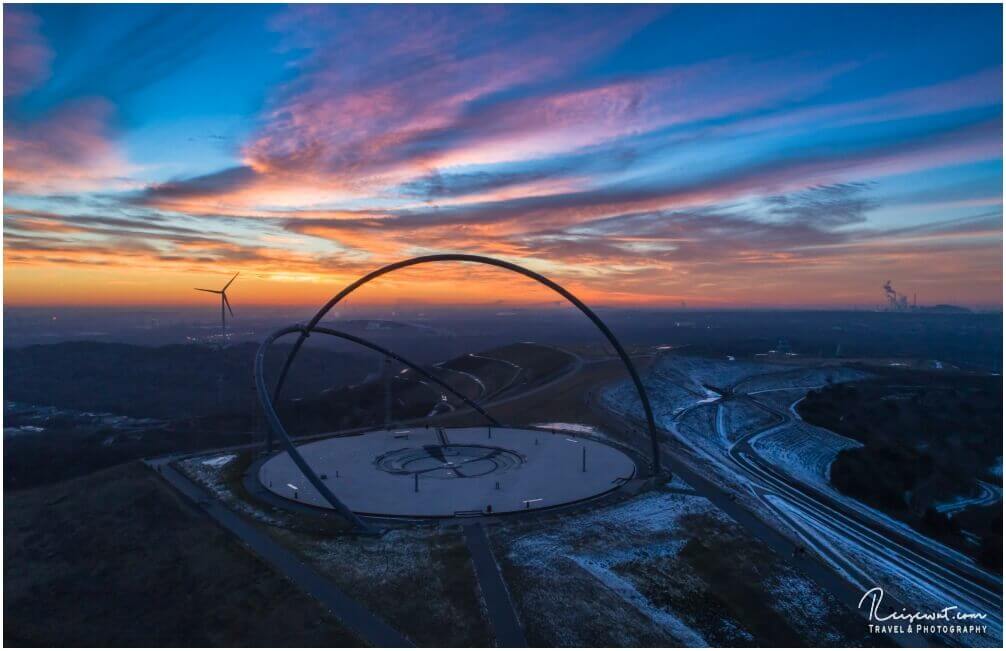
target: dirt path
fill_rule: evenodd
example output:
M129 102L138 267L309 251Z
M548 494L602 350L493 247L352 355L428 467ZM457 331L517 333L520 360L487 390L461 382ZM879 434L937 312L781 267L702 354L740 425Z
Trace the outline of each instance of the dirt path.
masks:
M285 576L306 593L318 600L342 621L344 625L374 647L408 647L415 646L408 639L388 625L359 603L351 599L328 579L303 562L294 554L245 521L217 500L211 498L199 487L169 464L169 459L162 458L146 461L147 465L160 474L177 490L195 503L222 527L236 536L255 554Z

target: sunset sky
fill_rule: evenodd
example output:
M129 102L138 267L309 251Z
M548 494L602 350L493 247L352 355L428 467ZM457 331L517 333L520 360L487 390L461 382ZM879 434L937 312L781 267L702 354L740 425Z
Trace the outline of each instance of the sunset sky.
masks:
M4 300L7 305L199 304L206 301L192 286L213 286L242 271L231 295L236 304L318 304L350 280L387 262L438 251L496 255L549 275L595 304L670 306L862 306L880 304L884 280L925 302L994 306L1002 301L1002 6L380 6L4 6ZM367 290L372 301L521 302L530 286L498 272L446 265L403 275Z

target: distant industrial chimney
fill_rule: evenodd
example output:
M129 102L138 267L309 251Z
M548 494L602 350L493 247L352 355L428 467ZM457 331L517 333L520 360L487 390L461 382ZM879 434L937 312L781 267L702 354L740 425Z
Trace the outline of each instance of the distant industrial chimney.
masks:
M890 280L886 280L883 286L885 296L888 301L888 309L891 311L907 311L909 308L907 298L907 296L898 293L893 287Z

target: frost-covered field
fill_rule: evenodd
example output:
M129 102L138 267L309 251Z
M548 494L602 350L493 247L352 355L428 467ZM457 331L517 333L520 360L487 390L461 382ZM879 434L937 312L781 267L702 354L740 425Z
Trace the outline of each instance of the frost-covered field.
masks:
M642 379L658 421L669 422L679 411L698 402L715 399L716 393L705 387L703 383L721 386L712 380L719 379L722 384L721 375L715 372L717 361L711 360L663 355L649 368ZM629 415L642 413L642 407L633 385L626 381L607 387L602 393L601 398L606 407L617 413ZM734 364L751 365L740 362L728 362Z
M220 501L236 512L273 526L281 526L286 523L286 518L273 510L267 510L256 506L236 495L232 487L233 467L238 457L234 454L221 455L215 454L207 456L194 457L178 461L176 465L188 477L205 488Z
M488 646L492 639L470 558L459 527L426 527L391 530L379 537L361 537L333 534L322 535L299 530L295 514L254 504L235 492L238 479L237 456L216 454L182 460L177 465L181 471L208 490L230 509L257 522L263 530L302 556L306 560L416 643L425 646Z
M823 369L797 367L789 365L669 355L664 355L652 365L644 379L658 425L673 435L687 450L689 462L698 470L732 492L746 505L763 511L766 519L775 519L775 513L765 509L749 489L750 482L730 457L730 449L743 438L780 423L770 409L784 413L813 386L818 386L827 382L859 378L862 373L839 367ZM602 402L611 411L640 418L641 407L629 382L609 386L601 395ZM704 385L723 389L749 387L759 391L753 398L769 407L764 409L753 401L733 398L721 400L719 395Z
M862 446L859 442L798 420L751 438L750 442L753 449L764 459L776 467L784 469L790 477L827 495L833 500L854 509L862 516L884 529L893 530L924 545L929 546L965 562L971 562L965 555L920 533L906 524L874 508L840 492L830 482L830 467L840 450ZM992 492L973 499L993 503L1002 497Z
M763 408L746 401L729 401L721 404L724 434L728 443L736 443L741 436L764 428L776 422L776 418L769 412Z
M662 375L647 376L644 382L648 396L660 395L661 399L657 403L651 399L651 404L656 419L662 422L673 418L677 412L698 401L710 397L705 394L697 394L684 388L676 378ZM602 399L608 408L617 413L628 415L642 415L642 407L634 387L627 382L610 386L602 392Z
M774 466L785 469L789 476L815 488L831 491L830 480L830 467L841 450L860 447L861 443L826 430L797 421L753 437L750 442L755 451L763 458Z
M942 586L925 575L906 571L901 563L891 554L878 554L875 548L865 547L857 535L823 523L818 519L777 496L769 496L769 500L796 525L808 539L811 546L826 555L835 555L845 560L846 567L839 566L839 571L851 582L864 590L874 587L880 587L920 612L937 612L949 606L956 606L967 612L970 608L957 606L960 602ZM988 621L989 635L953 635L954 646L989 647L1000 647L1002 643L1001 625ZM847 572L849 567L869 573L869 580L864 583L856 578L857 572Z
M676 421L678 430L692 442L697 444L704 448L721 452L726 450L729 446L729 441L720 435L717 425L717 419L721 417L718 404L703 404L685 413ZM666 423L665 427L671 427L674 423Z
M548 423L537 423L532 426L535 427L579 434L585 434L602 435L595 426L578 423L550 422Z
M703 497L677 492L690 490L678 479L665 489L651 492L630 501L585 513L553 520L548 526L505 525L490 532L530 643L543 646L686 646L774 644L817 645L856 644L866 629L859 620L806 578L779 561L773 552L754 540Z
M665 356L655 363L656 373L645 380L660 424L676 440L681 460L734 495L735 499L760 515L761 519L797 541L802 541L841 574L886 587L895 599L924 611L958 603L962 609L977 604L950 579L937 581L928 567L918 564L911 553L889 537L891 531L910 539L940 565L946 557L973 567L972 560L833 488L829 482L830 467L841 450L857 446L858 442L803 422L794 408L809 390L831 383L854 381L868 376L858 370L839 367L814 368L747 363L742 367L735 362ZM827 496L832 505L845 507L872 532L867 538L847 531L849 525L801 487L809 487ZM733 391L725 397L709 399L691 390L702 383ZM1001 619L996 612L990 620L991 638L965 640L969 643L987 644L1001 638ZM626 387L612 387L605 396L607 405L616 411L614 397L623 395ZM674 383L692 369L697 374L675 387ZM792 481L780 483L771 474L777 471ZM754 375L745 376L737 371L742 368Z
M731 389L738 393L756 393L762 398L761 392L774 392L784 390L798 390L803 392L830 383L846 382L867 377L863 372L843 367L802 367L790 365L683 356L665 353L648 369L643 380L657 418L665 427L682 410L701 402L714 400L718 394L710 388ZM602 393L601 398L606 407L617 413L626 414L641 414L641 406L631 383L626 381L607 387Z
M928 572L916 567L909 571L895 544L879 547L875 544L864 546L862 538L846 531L844 527L827 518L823 520L815 514L809 514L778 497L768 497L774 505L814 548L820 547L833 557L843 558L855 568L855 573L843 572L855 582L854 575L870 577L861 587L865 589L879 585L896 598L924 612L938 611L949 605L957 605L964 610L970 609L947 585L932 581ZM857 442L800 421L752 439L752 447L764 458L776 467L785 468L789 476L817 490L858 513L861 519L872 524L876 531L895 531L918 544L967 564L973 564L965 555L930 538L882 512L841 493L830 484L828 473L832 462L841 449L860 446ZM975 635L953 636L955 643L970 646L997 646L1001 640L1001 622L988 621L990 635ZM908 567L914 566L909 558Z
M313 537L285 530L275 532L287 545L298 550L310 563L327 575L338 585L420 646L478 647L491 646L493 638L471 560L460 527L423 526L389 530L380 537Z
M658 364L687 378L696 385L711 385L715 387L727 387L733 385L742 379L753 375L786 371L791 367L782 365L724 359L666 355L659 360Z
M748 394L761 405L767 408L782 412L788 412L792 415L793 414L791 410L797 402L803 398L808 392L808 390L800 388L795 389L791 388L781 388L775 389L763 390L756 394Z

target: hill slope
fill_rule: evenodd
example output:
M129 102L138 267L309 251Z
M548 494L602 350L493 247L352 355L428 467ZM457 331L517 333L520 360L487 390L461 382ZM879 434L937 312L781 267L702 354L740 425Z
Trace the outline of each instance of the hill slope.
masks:
M4 496L4 646L359 646L359 642L328 612L238 545L235 541L177 497L154 473L135 462L74 480Z
M258 345L249 343L218 349L200 345L176 345L153 347L93 342L67 342L4 350L4 370L5 400L95 412L107 412L127 416L172 419L248 409L254 403L253 366ZM339 385L369 371L375 362L367 356L317 349L309 355L301 355L288 381L286 396L297 396L303 391L315 393L325 386ZM278 345L267 360L267 370L274 378L289 348Z

